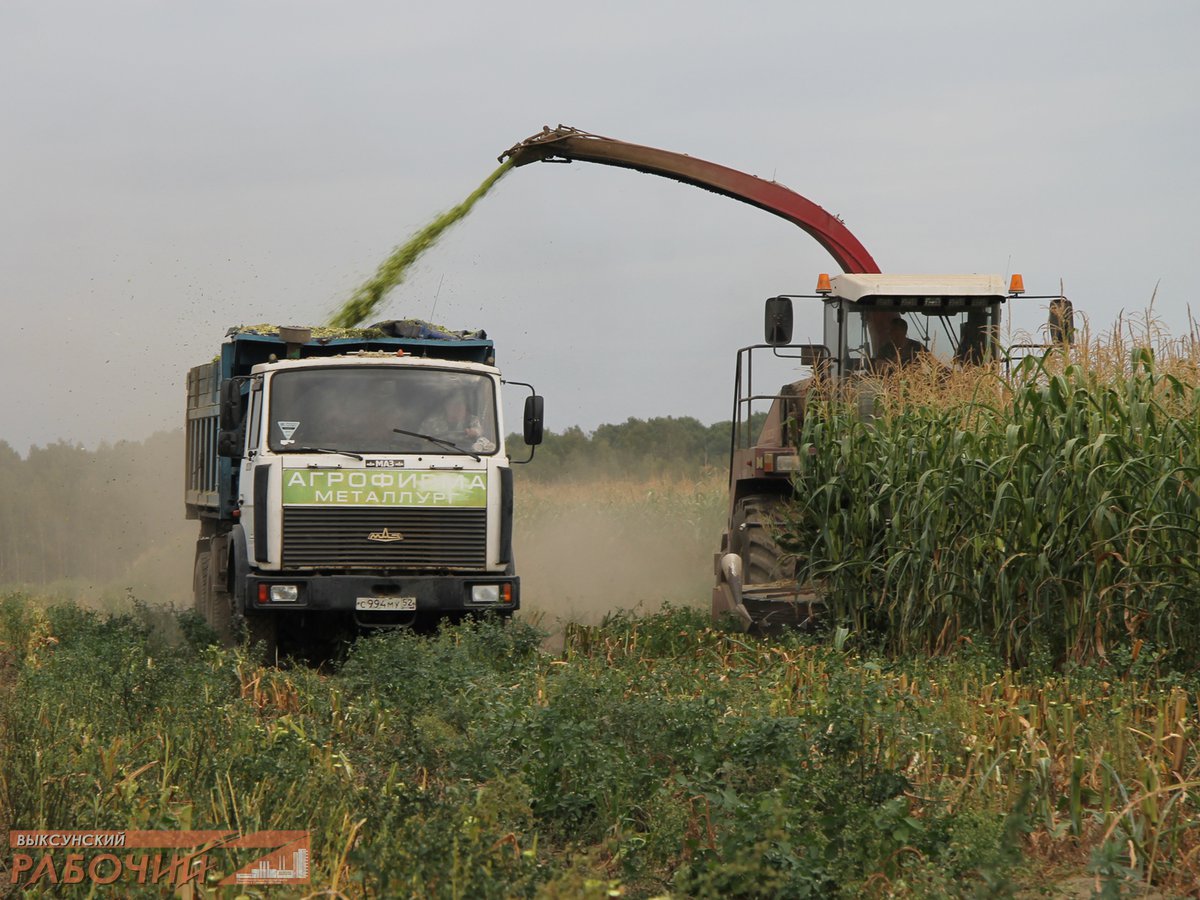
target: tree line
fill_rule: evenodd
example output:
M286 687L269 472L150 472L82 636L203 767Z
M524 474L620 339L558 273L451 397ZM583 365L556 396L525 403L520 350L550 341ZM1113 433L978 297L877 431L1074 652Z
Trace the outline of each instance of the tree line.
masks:
M183 517L183 431L161 432L141 441L122 441L92 449L64 441L32 448L24 458L4 441L0 446L0 584L45 583L61 579L82 577L106 582L121 577L131 566L178 539L182 529L193 530Z
M547 431L530 465L518 468L519 476L542 481L627 477L695 477L706 472L723 471L728 464L731 425L728 421L705 425L694 417L629 418L625 423L601 425L590 434L575 425L557 433ZM525 458L529 453L520 434L513 434L508 437L509 454L516 459Z

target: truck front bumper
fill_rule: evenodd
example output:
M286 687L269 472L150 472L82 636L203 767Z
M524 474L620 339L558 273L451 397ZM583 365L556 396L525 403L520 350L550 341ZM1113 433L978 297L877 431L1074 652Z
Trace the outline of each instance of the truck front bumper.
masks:
M247 578L243 612L251 613L302 611L353 612L361 616L379 613L400 613L405 612L439 614L483 611L490 609L505 612L519 608L519 578L510 575L482 573L469 575L380 576L346 575L292 575L274 572L271 576L251 575Z

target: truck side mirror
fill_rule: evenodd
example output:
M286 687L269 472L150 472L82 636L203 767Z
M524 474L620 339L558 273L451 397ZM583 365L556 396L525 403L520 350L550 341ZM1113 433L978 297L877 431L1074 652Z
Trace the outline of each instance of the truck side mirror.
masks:
M222 432L234 431L241 425L245 411L245 401L241 392L242 380L234 378L225 381L221 388L221 394L219 414L219 425Z
M793 309L791 299L784 297L773 297L766 300L765 309L765 342L771 346L780 346L787 345L791 341L793 325Z
M525 444L531 447L539 445L543 439L543 396L534 394L526 398L524 410L523 437Z
M217 443L217 455L222 458L239 459L243 456L242 452L244 437L244 433L240 427L232 430L222 430L218 432Z

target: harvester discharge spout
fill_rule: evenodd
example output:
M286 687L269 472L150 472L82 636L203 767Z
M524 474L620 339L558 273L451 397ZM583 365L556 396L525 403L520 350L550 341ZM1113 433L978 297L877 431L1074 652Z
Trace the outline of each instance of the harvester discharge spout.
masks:
M558 162L580 161L631 169L686 183L752 205L795 224L815 239L830 253L844 272L879 273L879 267L865 248L838 217L783 185L692 156L631 143L586 132L572 127L560 125L552 129L547 125L539 132L519 142L499 156L501 162L511 159L516 168L537 161Z
M772 469L768 474L746 465L762 466L765 459L794 458L795 452L778 436L773 439L761 435L753 445L731 453L731 514L720 550L714 559L713 617L728 617L739 628L764 632L785 627L805 627L813 621L823 602L818 593L797 581L796 567L772 538L775 514L791 493L789 471ZM519 167L535 162L588 162L629 169L678 181L751 205L796 225L825 248L844 272L871 275L881 272L874 259L837 216L781 184L688 155L625 142L561 125L555 128L546 127L500 154L500 161ZM776 414L776 432L788 417ZM742 477L746 471L756 473L755 477ZM886 313L887 322L895 313Z

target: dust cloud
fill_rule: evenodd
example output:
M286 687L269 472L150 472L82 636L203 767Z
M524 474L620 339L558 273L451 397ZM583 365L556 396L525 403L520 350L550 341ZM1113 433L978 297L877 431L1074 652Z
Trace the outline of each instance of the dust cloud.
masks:
M155 607L190 608L196 522L185 519L180 473L183 454L182 432L159 433L142 442L123 442L88 450L77 445L59 444L32 450L25 460L5 446L0 453L0 487L11 502L0 508L0 589L25 591L52 600L69 600L104 611L126 611L134 600ZM522 616L554 634L567 622L595 623L616 610L651 613L666 603L707 608L710 601L712 558L718 539L726 500L723 479L665 481L660 479L538 482L518 477L515 494L514 551L522 586Z
M7 501L0 509L0 586L7 590L21 590L50 599L70 600L105 610L125 609L133 598L148 604L187 608L191 602L192 554L197 527L185 519L181 482L183 440L181 431L158 433L140 442L105 443L93 450L64 442L32 448L24 459L5 445L0 445L0 487Z
M521 583L523 617L554 633L568 622L595 624L614 611L628 610L643 614L659 610L665 603L708 609L711 597L713 553L717 548L725 499L723 486L640 483L616 485L603 483L592 485L533 486L532 497L522 497L522 485L517 484L514 553Z
M170 534L159 536L131 562L123 580L128 593L148 603L172 605L180 609L190 609L192 605L192 576L196 537L199 530L197 523L184 520L181 515L178 525Z

